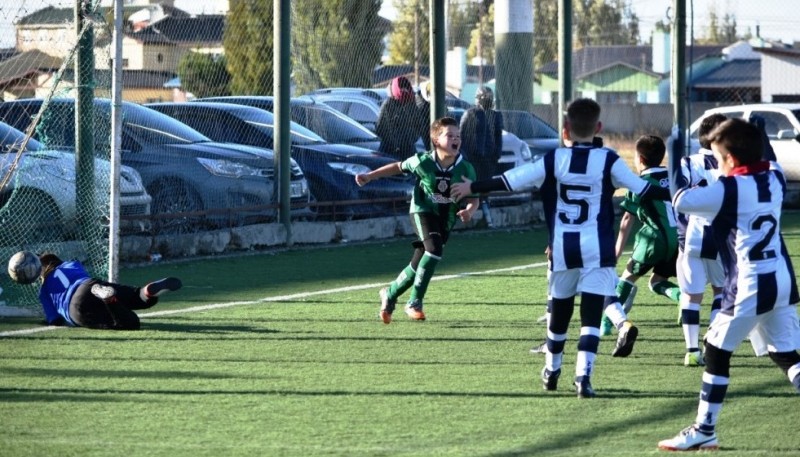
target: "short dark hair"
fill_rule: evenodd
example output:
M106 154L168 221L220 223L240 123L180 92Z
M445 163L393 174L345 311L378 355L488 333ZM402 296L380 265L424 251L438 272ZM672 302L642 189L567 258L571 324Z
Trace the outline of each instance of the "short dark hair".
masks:
M722 146L734 157L738 160L741 165L747 165L762 161L764 144L763 143L761 133L756 126L742 119L735 118L724 121L708 134L710 144L718 144Z
M600 116L601 109L599 104L594 100L586 98L580 98L571 102L567 108L566 116L570 126L570 131L579 137L589 137L594 135Z
M716 127L727 119L725 115L718 113L714 113L702 119L698 131L698 138L700 146L706 149L710 149L710 143L708 139L708 135Z
M430 134L432 138L438 135L443 128L450 126L454 126L458 127L459 125L458 121L454 118L449 116L445 116L435 120L431 125L430 130Z
M636 151L643 160L644 165L649 168L660 165L665 155L666 149L665 143L660 137L653 135L643 135L636 140L635 147Z
M64 262L56 255L50 252L47 252L40 255L39 257L42 268L40 275L40 278L44 280L46 277L60 265Z

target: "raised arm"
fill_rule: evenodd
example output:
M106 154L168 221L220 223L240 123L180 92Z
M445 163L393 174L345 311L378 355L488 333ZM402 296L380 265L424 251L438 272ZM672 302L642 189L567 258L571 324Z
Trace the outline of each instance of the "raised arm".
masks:
M402 174L401 162L393 162L371 171L370 173L359 174L355 176L356 183L360 186L363 186L373 180L386 177Z

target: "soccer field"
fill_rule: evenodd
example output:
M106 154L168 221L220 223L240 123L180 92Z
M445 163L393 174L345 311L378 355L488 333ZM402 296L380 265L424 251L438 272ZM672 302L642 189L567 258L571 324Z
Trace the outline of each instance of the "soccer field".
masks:
M383 325L377 317L379 288L393 279L411 256L410 239L158 264L122 270L122 283L138 284L166 275L181 276L185 287L141 315L144 328L136 333L41 327L35 319L0 319L0 456L544 456L635 456L659 454L656 441L671 437L694 420L702 370L682 366L684 346L675 304L649 292L643 279L631 317L641 330L633 354L626 359L610 358L614 338L603 338L592 382L599 396L593 399L577 399L571 382L576 354L577 315L573 318L559 391L545 392L538 377L545 358L527 352L544 338L545 326L535 320L544 312L546 285L544 229L454 232L426 297L427 322L411 322L399 311L391 325ZM731 381L717 430L722 456L800 456L800 398L782 372L767 358L755 358L748 344L742 345L732 358ZM800 263L800 213L784 214L784 236L796 266ZM708 306L701 311L706 324Z

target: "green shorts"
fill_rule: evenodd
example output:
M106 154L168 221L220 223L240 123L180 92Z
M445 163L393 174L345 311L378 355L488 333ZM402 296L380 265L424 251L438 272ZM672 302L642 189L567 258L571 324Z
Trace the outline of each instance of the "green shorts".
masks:
M676 276L676 266L678 250L677 243L670 243L659 237L654 237L647 233L639 231L636 235L633 252L625 269L630 273L639 276L643 276L652 270L657 274L664 277L672 277Z

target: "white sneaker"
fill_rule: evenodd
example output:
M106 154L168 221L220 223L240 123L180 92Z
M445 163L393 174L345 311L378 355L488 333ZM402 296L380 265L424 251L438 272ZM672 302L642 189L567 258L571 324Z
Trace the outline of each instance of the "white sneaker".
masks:
M717 438L715 433L708 434L701 432L695 425L691 425L683 430L672 439L663 440L658 443L658 448L663 450L676 451L701 450L715 450L719 448Z

